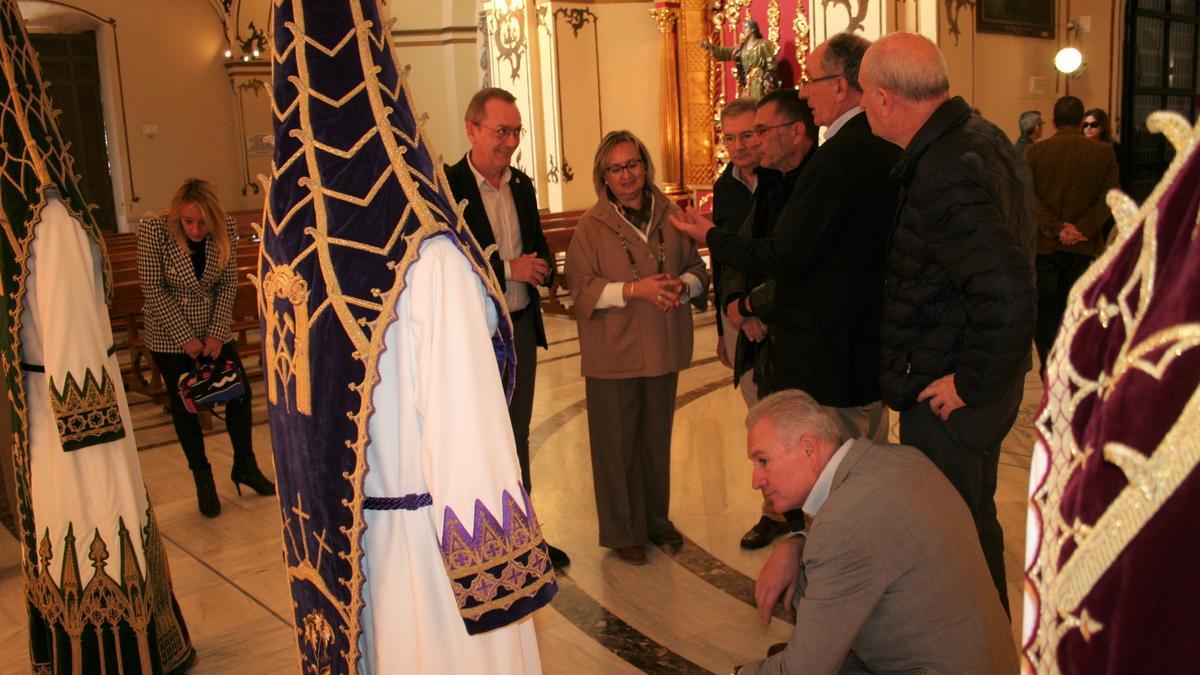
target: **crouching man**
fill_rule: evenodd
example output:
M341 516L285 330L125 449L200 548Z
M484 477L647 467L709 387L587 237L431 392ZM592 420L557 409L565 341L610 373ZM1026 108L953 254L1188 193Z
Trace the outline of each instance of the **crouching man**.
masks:
M784 390L762 400L747 414L748 456L753 463L753 484L779 513L800 507L811 521L806 533L781 541L764 568L755 593L761 618L766 622L781 595L794 601L797 615L792 637L782 652L734 670L738 674L872 672L1013 673L1018 667L1009 625L990 578L971 516L958 492L924 454L911 447L877 443L865 438L847 440L843 425L829 417L809 395L797 390Z

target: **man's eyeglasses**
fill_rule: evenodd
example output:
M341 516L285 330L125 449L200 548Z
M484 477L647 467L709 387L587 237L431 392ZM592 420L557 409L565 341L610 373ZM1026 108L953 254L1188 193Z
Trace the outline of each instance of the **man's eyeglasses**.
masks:
M790 121L772 125L758 125L754 128L753 133L759 136L761 136L770 130L799 123L799 121Z
M724 144L728 145L737 140L744 144L748 143L756 134L755 129L737 134L724 134L720 137Z
M635 159L623 164L616 164L610 165L605 168L605 172L611 177L617 177L627 171L631 174L635 174L641 170L644 162L640 159Z
M515 127L515 128L503 126L497 127L492 127L476 122L475 125L488 130L492 132L499 140L503 141L507 140L511 137L515 137L519 139L523 138L528 131L523 127Z
M843 76L842 73L837 73L811 78L806 75L802 78L802 84L809 85L819 82L832 79Z
M1081 125L1085 128L1101 128L1101 123L1097 121L1086 121Z

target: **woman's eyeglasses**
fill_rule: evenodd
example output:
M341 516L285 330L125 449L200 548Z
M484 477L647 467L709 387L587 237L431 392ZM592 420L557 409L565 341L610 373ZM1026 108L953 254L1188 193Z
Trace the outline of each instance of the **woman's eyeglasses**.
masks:
M643 161L640 159L635 159L623 164L616 164L610 165L605 168L605 172L611 177L617 177L627 171L632 175L637 173L643 166Z
M1096 121L1085 121L1082 126L1085 128L1101 128L1102 126L1100 122Z

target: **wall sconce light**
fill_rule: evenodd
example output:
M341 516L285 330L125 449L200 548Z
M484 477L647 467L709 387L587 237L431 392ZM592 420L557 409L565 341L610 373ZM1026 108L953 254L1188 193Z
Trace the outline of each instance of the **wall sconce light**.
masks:
M1068 45L1057 52L1054 58L1054 67L1061 73L1069 77L1079 77L1086 66L1082 52L1069 44L1073 35L1077 40L1081 31L1081 27L1074 19L1066 25L1066 33L1068 37Z

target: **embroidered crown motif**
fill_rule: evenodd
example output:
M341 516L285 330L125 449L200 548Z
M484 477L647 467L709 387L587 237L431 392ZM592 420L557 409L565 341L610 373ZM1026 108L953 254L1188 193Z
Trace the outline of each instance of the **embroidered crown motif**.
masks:
M441 544L443 560L451 580L460 612L465 619L477 620L491 610L506 610L520 599L536 595L541 588L555 579L540 530L527 493L522 490L525 508L521 507L507 490L502 495L502 525L480 500L475 500L474 533L468 533L453 509L446 507Z
M101 377L98 381L90 368L86 370L82 385L77 382L73 374L68 372L63 388L57 387L52 375L49 381L52 408L56 418L60 438L64 451L71 451L124 438L125 432L113 382L105 369L100 367Z

